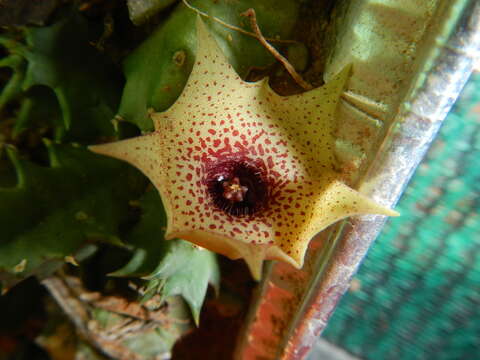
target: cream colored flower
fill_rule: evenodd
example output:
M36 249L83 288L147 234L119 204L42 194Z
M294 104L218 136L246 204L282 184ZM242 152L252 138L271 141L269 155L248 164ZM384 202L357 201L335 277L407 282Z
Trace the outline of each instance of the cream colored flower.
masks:
M324 86L298 95L284 97L272 92L266 80L255 83L244 82L234 71L200 19L197 25L198 48L195 64L184 91L174 105L165 112L152 114L156 129L153 133L122 141L90 147L92 151L127 161L146 174L161 194L168 218L166 239L181 238L234 259L244 258L254 277L260 278L262 262L266 259L279 259L300 268L309 242L315 234L340 219L357 214L380 214L394 216L398 213L378 205L340 181L340 175L335 171L333 150L336 106L349 72L345 70Z

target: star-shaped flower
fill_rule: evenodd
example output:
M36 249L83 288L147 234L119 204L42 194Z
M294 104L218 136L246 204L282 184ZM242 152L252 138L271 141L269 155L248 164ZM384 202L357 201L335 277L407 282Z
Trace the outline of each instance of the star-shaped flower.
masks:
M254 83L244 82L234 71L201 20L197 21L197 50L196 61L184 91L174 105L166 111L153 114L156 131L142 136L108 144L92 146L93 151L130 162L148 176L160 193L167 213L168 223L165 238L181 238L234 259L244 258L256 279L260 277L263 259L279 259L300 268L309 242L315 234L336 221L352 215L369 214L398 215L394 211L384 208L342 183L340 174L335 171L334 147L335 109L349 72L345 70L324 86L298 95L282 97L273 92L265 80Z

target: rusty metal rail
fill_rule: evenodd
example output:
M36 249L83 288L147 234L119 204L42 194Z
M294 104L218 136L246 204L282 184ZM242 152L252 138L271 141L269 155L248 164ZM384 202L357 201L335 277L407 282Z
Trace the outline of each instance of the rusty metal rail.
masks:
M356 166L351 182L366 195L387 206L393 206L401 195L412 174L428 149L444 119L472 71L480 55L480 2L475 0L429 1L405 0L362 0L341 3L335 12L338 25L332 34L338 41L332 51L326 73L327 78L349 63L353 63L353 74L339 109L339 158L344 158L342 148L357 149L357 157L348 159L350 166ZM350 280L384 224L385 218L381 216L363 216L353 218L333 226L318 235L312 242L302 270L296 270L283 263L270 263L265 272L236 350L236 359L246 360L255 359L304 359L325 327L339 299L348 288ZM372 135L366 140L354 135L368 130Z

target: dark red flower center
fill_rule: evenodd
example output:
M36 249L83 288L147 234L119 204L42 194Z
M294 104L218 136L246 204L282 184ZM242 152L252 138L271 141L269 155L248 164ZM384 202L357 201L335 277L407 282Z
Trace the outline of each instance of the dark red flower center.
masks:
M235 216L247 216L252 215L266 206L268 189L267 182L263 179L262 172L253 165L240 161L227 161L216 165L208 171L207 180L208 190L212 199L214 204L220 209L229 214Z

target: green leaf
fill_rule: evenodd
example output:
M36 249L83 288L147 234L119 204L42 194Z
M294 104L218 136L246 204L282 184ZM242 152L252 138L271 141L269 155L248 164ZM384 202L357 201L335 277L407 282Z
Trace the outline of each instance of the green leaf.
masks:
M24 97L21 102L20 109L17 115L13 131L13 136L16 137L24 131L28 129L34 124L36 129L43 127L47 127L50 125L54 125L54 137L57 139L61 139L65 131L63 120L57 99L54 92L49 87L36 85L32 87Z
M146 299L159 292L165 297L176 295L181 295L189 305L196 323L198 323L199 313L205 298L209 282L218 290L220 276L217 261L215 255L207 250L201 249L183 240L164 240L166 217L160 197L156 190L149 190L139 202L143 212L141 220L128 236L126 242L134 248L134 252L130 261L122 268L112 274L114 276L142 276L148 279Z
M147 275L153 272L156 268L163 254L167 252L170 247L172 242L164 240L164 236L166 223L166 215L159 195L157 190L151 189L144 194L137 205L142 209L142 216L139 222L125 238L125 243L131 245L133 250L133 255L129 262L123 267L111 274L115 276L135 276L139 277Z
M170 107L178 97L183 89L193 66L196 44L196 29L195 25L196 13L182 3L177 6L164 23L159 26L154 33L127 58L124 64L124 72L127 82L123 93L118 115L126 120L135 124L145 131L152 130L153 125L147 113L151 107L156 111L163 111ZM190 1L192 5L209 14L220 18L229 24L242 27L250 32L249 20L239 14L250 8L256 8L259 25L266 37L285 39L289 36L297 19L298 9L298 2L294 0L244 0L240 1ZM245 77L252 68L264 68L274 63L275 59L255 38L232 30L210 20L205 19L227 57L241 77Z
M218 290L220 279L220 275L218 265L214 254L206 250L198 248L190 243L180 240L174 243L172 247L162 260L158 267L149 278L152 286L162 285L162 292L163 296L181 295L189 305L193 315L196 324L198 325L200 312L207 291L208 283L210 283Z
M22 277L34 274L47 262L54 260L61 260L72 255L89 240L104 239L113 241L119 237L119 226L127 219L129 210L128 201L137 198L143 191L146 181L142 175L127 164L113 159L98 156L80 147L47 144L50 167L44 167L20 158L16 150L12 148L7 148L7 153L17 172L17 185L13 187L0 187L0 269Z
M18 97L22 92L22 86L24 79L24 70L26 63L24 59L20 56L16 55L10 55L0 60L0 67L11 68L12 74L9 80L4 87L0 95L0 111L4 108L6 104Z
M47 27L29 27L25 29L27 47L11 41L4 43L10 52L22 57L28 61L22 87L25 91L36 85L43 85L51 88L56 96L62 118L62 122L54 121L56 140L71 140L79 142L91 142L101 136L114 136L114 129L111 122L118 106L122 85L121 76L111 64L92 46L89 35L91 28L83 17L74 10L63 14L59 20ZM35 122L35 117L26 117L16 131L31 127Z

